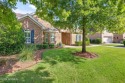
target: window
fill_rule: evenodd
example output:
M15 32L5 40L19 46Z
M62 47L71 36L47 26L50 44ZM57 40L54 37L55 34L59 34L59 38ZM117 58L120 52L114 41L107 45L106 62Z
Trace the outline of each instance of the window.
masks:
M53 33L51 33L50 37L50 41L51 43L55 43L55 34Z
M81 41L81 34L77 34L76 37L76 41L78 41L76 42Z
M45 42L49 43L48 42L48 33L45 33Z
M23 31L25 32L25 42L27 43L31 43L31 32L32 31L28 30Z

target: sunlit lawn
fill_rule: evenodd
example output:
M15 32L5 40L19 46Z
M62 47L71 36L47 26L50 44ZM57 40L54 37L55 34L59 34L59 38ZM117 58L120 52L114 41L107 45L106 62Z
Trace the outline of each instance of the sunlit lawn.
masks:
M72 55L72 53L76 51L80 51L82 49L74 49L76 48L70 49L72 48L57 49L49 50L43 53L42 59L43 59L41 63L39 63L35 66L28 70L22 71L7 75L4 75L0 77L0 83L125 83L125 48L112 48L103 46L100 46L96 47L87 47L88 51L94 52L98 54L98 58L92 59L86 59L78 57ZM8 80L2 79L4 78L8 78ZM13 78L16 78L16 80L13 80Z

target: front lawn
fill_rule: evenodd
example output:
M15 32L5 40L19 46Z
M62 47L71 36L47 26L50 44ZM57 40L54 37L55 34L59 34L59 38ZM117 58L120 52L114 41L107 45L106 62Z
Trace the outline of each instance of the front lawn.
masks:
M43 53L42 60L43 58L42 62L39 63L35 66L27 70L18 72L11 74L7 74L0 77L0 83L124 83L125 81L125 49L123 48L111 48L103 46L100 46L96 47L88 47L87 50L93 52L97 53L99 55L98 58L92 59L87 59L75 56L72 55L72 53L76 51L80 51L82 49L76 48L78 49L73 48L72 50L71 48L57 49L49 50Z

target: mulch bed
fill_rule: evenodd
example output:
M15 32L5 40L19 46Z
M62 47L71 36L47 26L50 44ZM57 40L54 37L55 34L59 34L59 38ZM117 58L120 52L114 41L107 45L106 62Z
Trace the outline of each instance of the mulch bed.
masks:
M94 58L98 57L98 55L94 53L88 52L83 53L81 52L72 53L76 56L78 56L86 58Z
M41 55L44 50L37 50L34 55L34 60L32 61L23 62L19 61L18 60L16 57L16 55L12 56L3 56L5 57L1 56L0 59L1 62L2 60L2 64L0 64L0 75L2 75L6 73L10 73L15 72L21 70L23 70L32 66L33 66L39 62L40 62L41 58Z

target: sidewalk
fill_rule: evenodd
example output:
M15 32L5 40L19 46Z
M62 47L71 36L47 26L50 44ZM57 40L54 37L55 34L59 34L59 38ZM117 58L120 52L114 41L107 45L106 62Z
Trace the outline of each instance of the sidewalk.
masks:
M81 48L83 46L75 46L65 45L64 49L65 48ZM88 46L86 47L93 47L100 46L102 45L90 45Z

